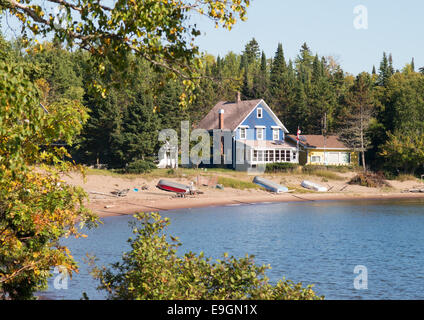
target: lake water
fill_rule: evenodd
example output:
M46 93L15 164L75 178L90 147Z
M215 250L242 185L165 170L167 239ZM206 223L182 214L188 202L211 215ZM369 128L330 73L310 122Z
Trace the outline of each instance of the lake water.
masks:
M178 250L182 253L190 250L196 252L204 251L206 256L218 258L225 252L240 258L247 253L255 255L256 264L270 264L273 268L266 273L274 283L282 277L306 284L315 284L314 290L328 299L424 299L424 201L409 201L323 201L262 204L175 210L161 213L172 220L167 233L179 237L184 245ZM80 272L69 281L67 290L57 290L53 288L53 277L49 282L49 290L40 294L55 299L80 299L84 290L91 299L104 299L105 295L94 288L98 285L88 273L87 265L83 262L86 252L98 257L98 265L105 265L119 260L123 251L129 250L129 246L126 241L132 234L127 222L135 219L130 216L102 218L104 224L96 229L87 231L88 239L67 239L63 242L70 247L71 252L80 264ZM359 275L354 273L354 268L359 265L366 266L368 275L368 289L358 290L354 288L354 279Z

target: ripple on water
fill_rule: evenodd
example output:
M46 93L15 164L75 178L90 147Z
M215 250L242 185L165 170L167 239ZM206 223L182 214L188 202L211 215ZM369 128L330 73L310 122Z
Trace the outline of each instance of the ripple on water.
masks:
M225 252L241 258L247 253L255 255L256 264L269 264L273 267L267 273L273 283L284 277L305 284L313 284L316 292L331 299L424 299L422 288L424 284L424 254L422 246L424 242L424 204L416 202L381 201L339 202L324 201L311 203L278 203L232 206L169 211L162 214L171 218L171 223L168 232L179 237L183 244L178 253L189 251L197 252L204 251L207 257L219 258ZM120 259L122 252L130 249L126 241L132 234L127 222L134 218L128 216L103 218L105 224L94 230L88 230L86 239L66 239L62 241L69 246L73 255L80 263L80 273L75 275L70 282L69 289L59 291L52 289L53 279L48 283L52 286L42 295L57 299L80 299L85 290L91 299L104 299L106 294L95 291L97 284L89 275L87 266L83 261L87 252L97 255L98 264L108 264ZM362 264L368 268L368 290L355 290L353 283L355 278L354 267Z

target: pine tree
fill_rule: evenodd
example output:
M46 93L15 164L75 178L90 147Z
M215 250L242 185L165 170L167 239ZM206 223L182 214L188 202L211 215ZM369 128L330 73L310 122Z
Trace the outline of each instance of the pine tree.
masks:
M379 72L379 76L377 82L379 86L387 86L388 81L393 74L394 72L392 62L391 54L390 54L388 59L386 54L384 51L382 60L380 64Z
M390 76L394 74L395 72L393 65L393 60L392 55L390 52L388 60L389 62L389 72Z
M270 77L269 100L273 108L277 114L283 121L287 118L289 106L293 101L294 90L293 92L294 79L290 78L290 76L284 56L282 44L279 43L273 62L271 69Z
M414 73L415 71L415 67L414 56L411 61L411 68Z
M259 70L255 73L253 81L253 87L252 89L253 93L253 97L259 99L263 99L267 98L268 94L269 79L268 74L268 70L266 57L264 52L262 50L261 58L261 62Z
M305 65L310 66L311 66L312 63L314 58L309 47L308 46L305 41L305 43L301 46L300 53L300 54L297 59L298 61L299 62Z
M161 125L161 129L171 129L176 130L178 134L180 133L181 121L185 120L189 120L189 116L186 109L182 109L178 103L180 95L183 91L181 84L173 80L169 80L164 87L155 100L154 103L155 112L157 113L160 120Z
M318 55L316 55L313 62L312 71L312 80L313 82L317 82L321 77L323 74L322 69L322 65L319 60Z
M273 60L271 69L270 78L271 86L278 86L278 83L280 83L282 79L283 75L286 71L287 69L286 62L284 56L283 48L281 43L279 43L278 46L275 56Z
M79 138L79 142L72 153L75 160L88 164L106 164L110 167L114 167L116 164L111 148L115 136L120 127L122 116L122 109L117 108L119 99L116 90L111 90L105 98L94 95L87 95L84 103L90 110L90 116Z
M249 65L251 64L258 59L259 59L261 53L259 45L255 38L251 38L253 39L247 44L246 43L245 49L243 53L243 56L245 56L247 64Z
M137 160L154 159L158 150L158 135L160 124L158 116L154 109L152 98L148 94L140 93L135 94L126 111L123 120L121 130L114 135L114 142L112 147L121 167Z
M290 104L285 125L289 132L296 132L297 128L301 128L302 132L308 132L307 126L308 116L309 110L308 110L306 93L305 92L303 82L299 80L295 80L294 93L295 96L293 104Z
M247 61L247 58L245 61L243 77L243 83L241 92L242 98L242 99L247 100L248 100L253 98L252 94L252 90L250 85L249 76L249 69Z

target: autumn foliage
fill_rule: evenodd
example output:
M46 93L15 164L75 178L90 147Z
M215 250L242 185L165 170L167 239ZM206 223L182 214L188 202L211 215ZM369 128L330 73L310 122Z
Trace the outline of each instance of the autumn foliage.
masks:
M38 98L39 92L35 85L27 79L21 67L0 61L0 242L0 299L32 299L35 291L45 288L52 267L61 265L72 273L77 267L68 249L59 244L59 238L66 236L80 236L77 223L93 222L95 218L84 206L85 193L79 188L63 183L60 176L76 168L70 162L66 161L67 153L63 145L72 143L72 138L81 128L87 117L85 110L79 105L71 101L63 101L59 104L52 104L48 113L40 106Z

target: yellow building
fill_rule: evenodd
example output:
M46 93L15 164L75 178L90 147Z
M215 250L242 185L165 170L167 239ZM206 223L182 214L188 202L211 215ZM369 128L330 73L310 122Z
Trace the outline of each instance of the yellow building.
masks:
M348 165L355 165L359 164L359 159L358 152L353 151L352 149L348 147L334 135L325 137L321 135L302 135L299 144L299 164L304 165L333 165L337 166ZM296 141L296 136L288 135L289 138Z

